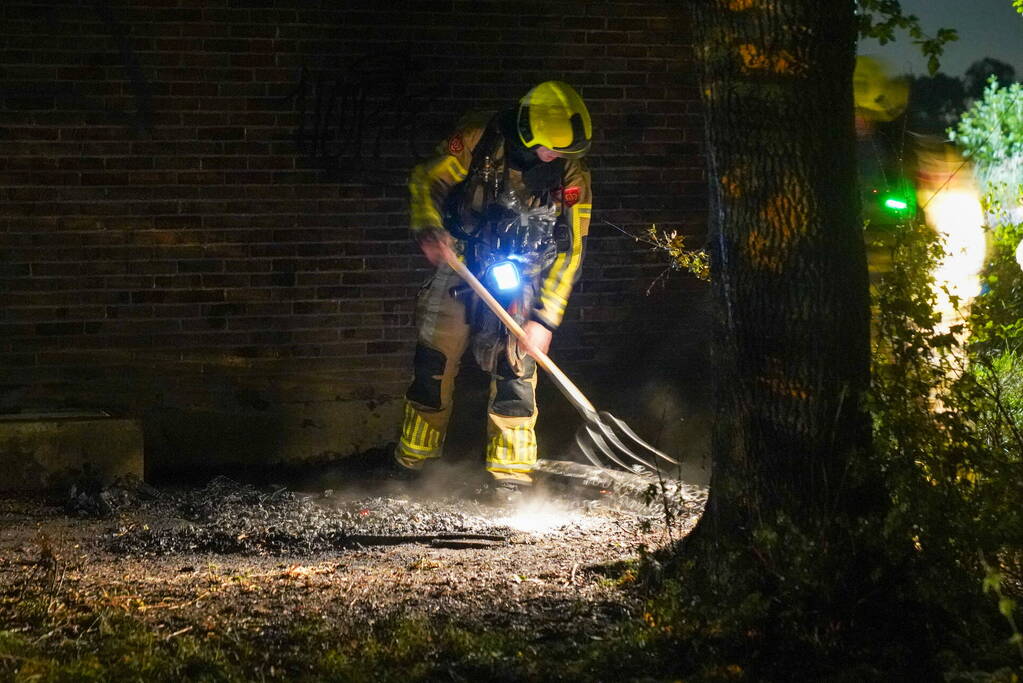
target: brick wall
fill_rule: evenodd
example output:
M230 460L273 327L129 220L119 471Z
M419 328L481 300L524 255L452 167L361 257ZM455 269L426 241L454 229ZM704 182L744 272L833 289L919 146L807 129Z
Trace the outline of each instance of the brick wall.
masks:
M704 199L699 120L683 12L675 2L515 2L476 0L302 2L298 0L166 0L93 2L4 0L0 17L0 411L95 408L144 418L150 467L182 467L204 462L270 462L278 459L328 457L380 445L393 434L415 339L411 301L429 269L407 236L405 176L467 109L497 110L543 79L560 78L577 86L589 104L597 133L592 155L595 207L588 259L552 355L585 377L595 367L638 361L636 351L670 344L675 353L693 321L685 312L701 288L682 275L647 296L664 263L604 223L604 219L636 232L655 222L702 234Z

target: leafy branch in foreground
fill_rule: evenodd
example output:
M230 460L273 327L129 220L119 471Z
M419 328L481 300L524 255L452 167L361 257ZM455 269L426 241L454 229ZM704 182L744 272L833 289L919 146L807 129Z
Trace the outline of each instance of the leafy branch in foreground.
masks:
M686 236L675 230L659 232L655 224L648 228L646 235L648 241L655 250L661 250L666 251L670 259L671 268L678 270L684 270L705 281L710 281L710 263L708 253L702 249L689 249L686 244Z
M1023 633L1021 633L1014 616L1016 608L1016 601L1006 595L1002 588L1004 578L1002 573L992 567L981 553L980 560L985 571L985 577L983 581L983 593L992 592L998 601L999 612L1006 618L1012 631L1010 642L1016 646L1022 660L1023 658Z
M651 251L667 253L669 264L653 281L647 289L647 294L672 271L685 271L704 281L710 281L710 259L707 250L687 248L685 235L675 230L659 230L656 225L649 226L644 234L638 235L604 219L606 224L631 238L634 242L641 242L650 246Z
M940 67L939 59L943 53L945 45L959 39L955 29L941 28L932 36L923 32L918 16L903 13L899 0L857 0L857 14L860 36L874 38L882 45L895 40L895 30L901 30L906 32L928 60L928 72L933 76Z

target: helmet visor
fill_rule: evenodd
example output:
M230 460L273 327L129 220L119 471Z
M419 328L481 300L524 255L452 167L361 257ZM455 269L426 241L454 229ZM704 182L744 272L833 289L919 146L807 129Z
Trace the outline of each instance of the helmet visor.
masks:
M527 148L545 147L565 157L576 157L584 155L589 150L592 133L590 117L585 105L580 96L569 85L556 82L547 82L536 87L525 96L520 105L517 122L521 140Z

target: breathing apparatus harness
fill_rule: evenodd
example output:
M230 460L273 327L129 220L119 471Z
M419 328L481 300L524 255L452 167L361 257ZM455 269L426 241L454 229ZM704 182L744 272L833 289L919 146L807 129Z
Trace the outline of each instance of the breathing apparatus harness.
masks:
M561 158L545 163L536 158L535 152L525 148L517 149L517 139L506 134L507 121L515 112L504 112L491 119L475 148L466 178L450 192L444 206L444 224L452 236L463 241L466 266L521 325L525 322L538 295L541 275L554 261L559 250L567 250L568 236L561 221L558 203L565 163ZM516 374L521 374L523 356L498 318L464 284L453 288L451 294L465 300L467 321L473 332L472 349L477 362L484 371L495 371L501 352L507 351L509 365ZM516 188L509 181L509 171L512 164L522 169L523 188ZM504 163L498 163L497 153L504 146Z

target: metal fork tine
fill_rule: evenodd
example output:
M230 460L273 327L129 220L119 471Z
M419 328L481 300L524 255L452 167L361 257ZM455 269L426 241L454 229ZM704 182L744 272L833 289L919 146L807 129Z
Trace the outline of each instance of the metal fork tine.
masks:
M588 428L597 428L602 436L601 443L606 450L610 452L615 452L615 448L620 455L627 456L651 471L655 471L657 468L645 460L634 452L620 440L610 427L598 419L597 421L589 424ZM633 470L633 466L626 466L626 469ZM610 442L610 446L605 442Z
M677 461L649 444L643 440L624 422L606 411L603 411L598 414L602 419L609 420L638 447L674 465L680 465Z
M633 470L621 461L617 455L626 456L651 470L658 469L630 449L614 432L613 424L640 449L674 464L678 463L646 443L622 422L606 413L600 414L580 390L543 351L534 349L531 354L539 366L545 370L572 405L579 411L586 423L587 434L593 445L600 449L604 455L626 470ZM457 257L451 249L444 245L442 252L446 263L476 294L506 327L511 335L523 342L528 341L528 336L516 320ZM586 456L598 467L603 467L589 443L577 431L576 440Z
M575 439L577 444L587 458L592 464L600 469L607 469L606 465L602 463L582 434L582 430L577 431Z
M626 470L632 471L633 467L628 465L616 456L614 451L605 441L601 436L591 425L587 424L584 428L591 441L599 449L601 453Z

